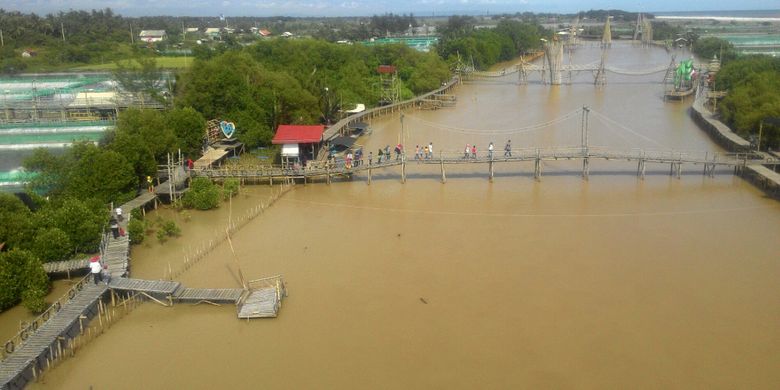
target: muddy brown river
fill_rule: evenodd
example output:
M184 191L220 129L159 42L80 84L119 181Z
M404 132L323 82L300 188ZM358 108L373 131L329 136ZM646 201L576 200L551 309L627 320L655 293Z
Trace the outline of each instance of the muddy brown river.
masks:
M580 178L580 161L557 161L544 164L541 181L533 180L533 163L497 164L495 181L488 182L486 166L447 166L447 184L441 184L439 166L408 165L408 181L402 185L398 168L376 173L370 186L360 175L349 181L298 186L233 236L236 260L225 243L178 279L190 287L238 287L238 268L251 279L283 273L289 292L277 319L238 321L234 306L142 305L30 387L35 389L314 388L444 389L509 388L730 388L775 389L780 387L780 247L780 205L725 169L710 179L697 168L685 167L681 180L668 176L669 166L650 166L645 181L636 179L636 165L612 161L592 163L589 181ZM642 148L721 152L689 118L688 103L664 103L659 82L663 74L634 77L609 74L606 89L594 88L590 73L575 75L573 84L554 87L539 84L539 74L531 75L529 85L516 85L516 76L457 87L457 108L407 112L403 122L407 149L433 141L435 150L462 151L466 143L476 143L482 152L492 140L500 151L510 137L516 148L579 145L580 115L538 128L533 125L553 121L586 105L591 107L589 144L620 149ZM179 265L184 255L226 225L229 213L237 217L269 196L268 186L249 186L228 206L209 212L193 212L189 222L168 209L158 214L179 219L185 236L161 245L153 240L132 250L133 277L162 278L169 263ZM661 49L614 45L608 57L617 68L646 69L669 62L669 55ZM369 151L398 142L401 121L397 115L373 122L373 135L359 140ZM599 59L596 47L575 51L573 61L585 64Z

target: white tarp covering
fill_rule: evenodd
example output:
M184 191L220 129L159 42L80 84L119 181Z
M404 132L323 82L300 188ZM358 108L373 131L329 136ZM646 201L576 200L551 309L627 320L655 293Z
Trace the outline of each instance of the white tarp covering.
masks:
M283 144L281 154L282 156L293 157L298 157L299 155L299 145L297 144Z
M355 109L344 111L346 113L359 113L365 111L365 105L363 104L357 104Z

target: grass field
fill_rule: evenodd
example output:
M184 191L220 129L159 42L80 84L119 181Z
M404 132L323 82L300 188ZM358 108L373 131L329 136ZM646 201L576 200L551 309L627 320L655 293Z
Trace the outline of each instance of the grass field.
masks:
M182 69L190 67L194 59L193 57L156 57L157 66L164 69ZM113 70L117 68L117 64L113 62L112 63L100 64L93 64L80 66L72 68L72 70L84 71L89 70L97 71L104 70ZM134 65L138 65L134 60Z

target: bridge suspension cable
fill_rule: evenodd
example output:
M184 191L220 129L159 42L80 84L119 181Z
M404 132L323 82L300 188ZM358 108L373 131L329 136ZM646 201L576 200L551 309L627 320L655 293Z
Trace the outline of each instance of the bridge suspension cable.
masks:
M540 130L579 116L582 112L582 107L552 120L518 128L490 130L491 129L481 129L465 128L428 121L411 115L404 116L424 125L451 132L473 135L503 135L525 133Z
M607 71L618 74L630 76L636 76L649 75L668 71L669 66L660 66L655 68L639 70L630 70L612 67L606 66L604 69Z
M668 146L661 143L656 140L646 136L618 122L595 110L591 109L590 113L594 115L597 118L601 120L606 124L609 124L615 126L640 138L650 142L654 144L663 148L669 148Z

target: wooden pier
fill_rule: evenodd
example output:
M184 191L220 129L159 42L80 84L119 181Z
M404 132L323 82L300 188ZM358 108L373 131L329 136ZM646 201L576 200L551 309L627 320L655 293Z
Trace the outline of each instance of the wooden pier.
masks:
M177 281L132 279L126 277L129 273L129 234L115 238L110 234L104 234L101 243L102 260L108 267L111 278L107 283L94 284L91 274L77 281L71 289L38 317L33 320L3 345L0 366L0 390L22 390L29 382L39 378L43 370L48 369L67 352L72 355L77 340L93 333L90 324L98 316L101 327L113 317L104 301L110 296L110 303L126 306L128 301L137 301L136 297L143 297L166 306L172 306L174 302L202 303L206 302L214 304L227 303L236 305L240 318L276 317L281 306L281 300L286 294L281 276L258 280L261 286L247 289L213 289L185 288ZM126 231L132 210L157 200L154 193L144 193L122 206L124 217L118 224ZM88 259L78 259L48 264L47 272L55 273L84 271L88 266ZM249 316L241 316L242 311L249 312Z

